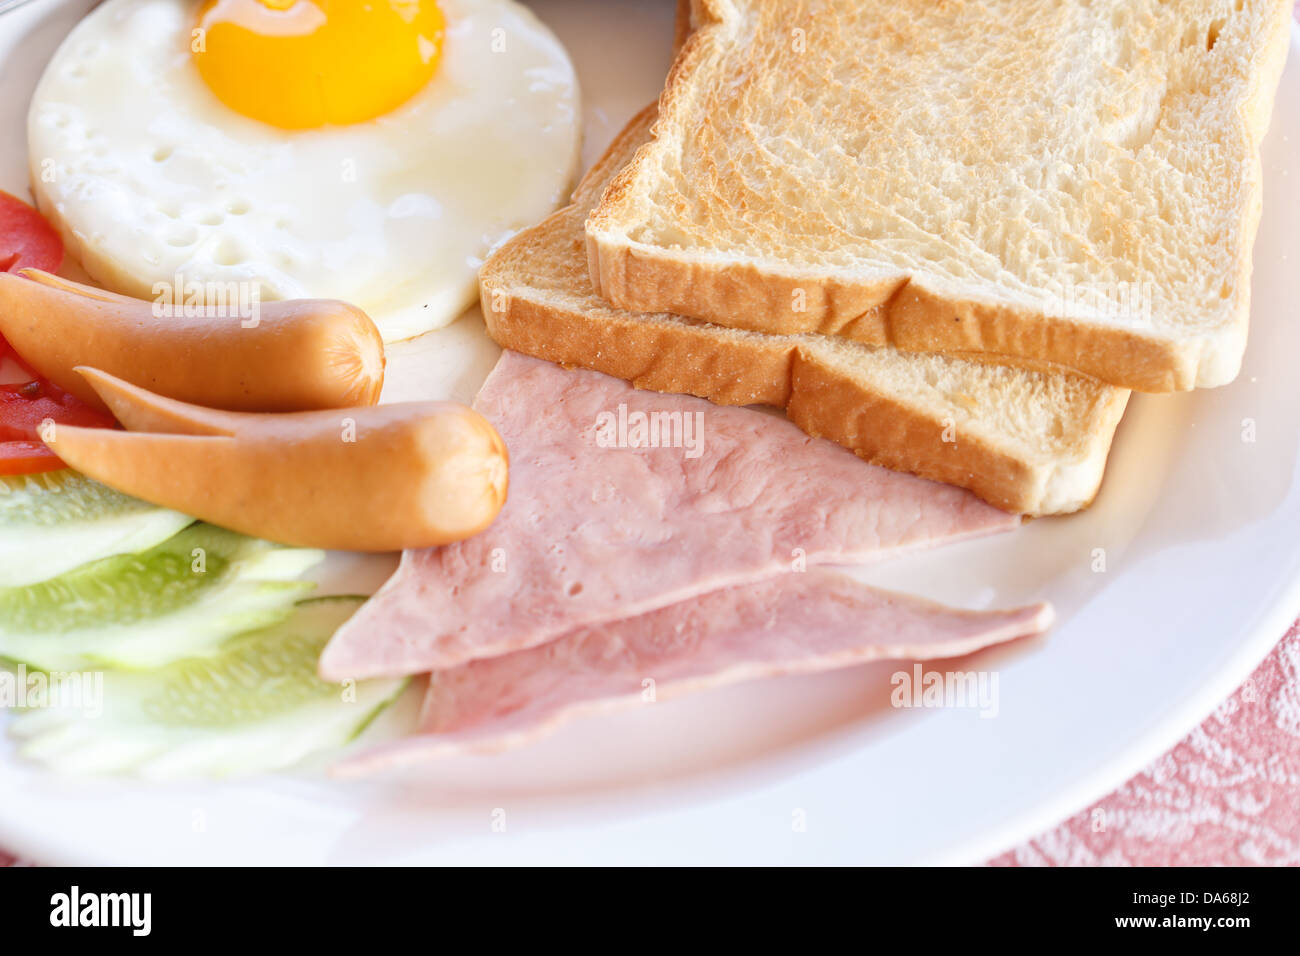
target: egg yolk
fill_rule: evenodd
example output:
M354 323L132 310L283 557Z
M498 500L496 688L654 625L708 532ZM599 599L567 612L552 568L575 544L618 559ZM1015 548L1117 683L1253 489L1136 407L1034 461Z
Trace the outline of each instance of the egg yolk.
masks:
M190 47L203 80L224 104L244 115L288 130L357 123L383 115L407 101L425 85L435 72L441 51L444 20L435 0L208 0L201 9Z

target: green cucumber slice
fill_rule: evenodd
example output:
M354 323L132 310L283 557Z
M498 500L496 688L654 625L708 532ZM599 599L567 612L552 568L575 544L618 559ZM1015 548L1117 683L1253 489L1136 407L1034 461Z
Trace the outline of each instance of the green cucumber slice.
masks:
M337 684L322 681L315 673L319 654L336 629L365 602L361 597L326 597L301 602L290 617L270 627L234 636L214 656L178 661L151 672L104 671L99 694L87 691L93 684L82 684L80 697L70 693L62 706L23 710L11 721L10 733L18 742L18 753L57 772L75 774L131 774L152 779L173 779L264 772L293 765L312 753L346 744L403 691L406 679ZM71 675L63 680L86 680L85 675ZM56 683L49 699L59 700Z
M63 470L33 475L0 476L0 588L18 587L54 578L82 564L112 555L147 549L167 539L193 522L192 518L122 494L76 472Z
M270 625L288 616L293 604L314 589L314 583L297 579L305 570L323 560L323 551L283 547L206 524L196 524L143 552L108 557L80 566L53 579L22 587L0 589L0 655L42 670L73 670L91 667L152 668L177 660L213 653L227 638L243 631Z

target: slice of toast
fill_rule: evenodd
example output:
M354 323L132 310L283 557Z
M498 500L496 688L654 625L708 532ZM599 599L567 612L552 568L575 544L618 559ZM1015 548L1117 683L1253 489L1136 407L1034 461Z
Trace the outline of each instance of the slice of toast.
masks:
M614 308L593 293L586 267L583 221L611 178L648 140L655 113L653 106L634 119L577 187L572 204L500 247L480 271L481 299L489 333L502 346L569 366L589 368L630 381L639 388L697 395L722 404L764 404L785 408L791 419L809 434L831 438L871 462L967 488L999 507L1026 514L1068 513L1089 504L1099 486L1111 440L1130 393L1077 374L1053 374L935 355L908 353L815 335L770 335L726 328L668 314L643 315Z
M989 0L977 3L924 0L694 0L694 27L667 80L653 144L619 175L587 222L592 281L601 295L623 309L681 314L772 334L812 332L921 351L977 353L1070 366L1117 385L1158 392L1224 384L1237 375L1246 339L1252 250L1261 204L1259 153L1288 46L1293 0Z

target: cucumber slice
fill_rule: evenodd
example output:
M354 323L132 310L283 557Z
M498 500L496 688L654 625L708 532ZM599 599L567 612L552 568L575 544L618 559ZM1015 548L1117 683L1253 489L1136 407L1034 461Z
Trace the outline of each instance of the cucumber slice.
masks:
M23 586L56 577L80 565L106 556L148 549L170 537L194 521L191 517L127 496L69 469L33 475L0 476L0 588Z
M325 556L320 550L283 547L204 524L197 524L146 551L103 558L46 581L24 587L0 589L0 655L43 670L69 670L93 667L152 668L177 660L213 653L229 636L280 621L315 585L297 578Z
M66 694L69 706L20 711L9 726L20 754L58 772L76 774L129 773L154 780L262 772L290 766L310 754L347 743L400 694L407 680L375 680L343 685L321 681L315 672L319 654L333 633L366 599L358 597L327 597L301 602L289 618L273 626L232 637L215 656L179 661L153 672L103 672L100 693ZM49 699L59 700L57 683ZM96 714L96 695L103 710Z

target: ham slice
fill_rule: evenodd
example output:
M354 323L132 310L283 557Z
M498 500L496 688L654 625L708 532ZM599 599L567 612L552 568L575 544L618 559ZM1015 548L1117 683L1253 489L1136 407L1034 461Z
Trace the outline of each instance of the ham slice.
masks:
M1011 529L1021 520L982 502L969 492L866 464L832 442L811 438L784 419L751 409L719 406L697 398L637 390L620 379L505 352L474 403L498 429L512 454L510 498L492 527L473 539L437 549L405 552L397 573L329 643L319 664L322 677L331 680L424 673L541 644L576 628L634 616L717 589L757 580L804 565L865 562L889 553ZM642 423L659 423L656 435Z
M645 680L654 680L655 698L765 677L830 670L878 659L927 659L960 656L991 645L1044 631L1052 621L1051 607L1041 604L1002 611L964 611L877 589L825 570L783 575L757 583L715 591L697 599L609 625L580 628L548 644L432 674L418 734L362 753L336 766L337 773L361 773L396 764L465 752L492 752L523 743L580 714L635 706L644 700Z

